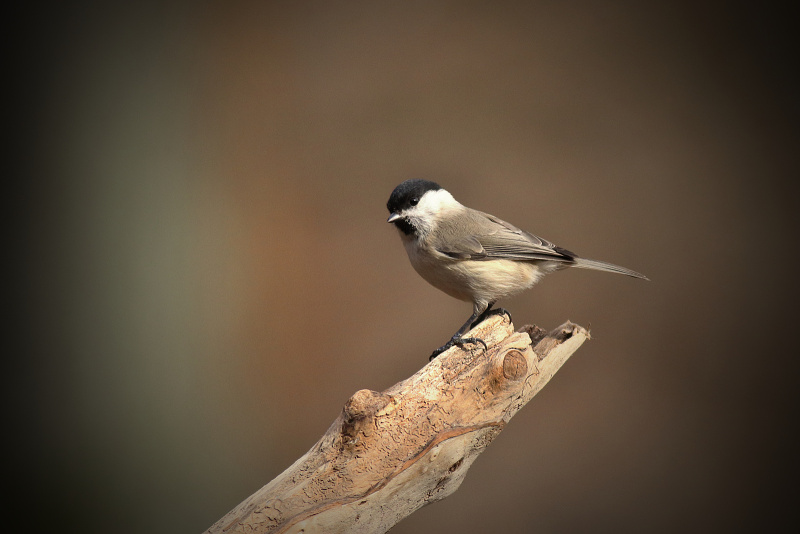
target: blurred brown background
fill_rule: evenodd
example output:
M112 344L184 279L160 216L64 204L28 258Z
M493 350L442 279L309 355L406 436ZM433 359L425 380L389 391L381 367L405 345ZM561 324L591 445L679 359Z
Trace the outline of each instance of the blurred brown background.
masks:
M11 83L26 119L19 125L21 254L20 355L7 363L6 403L17 453L8 461L13 499L5 504L32 529L92 532L200 532L303 455L327 428L349 396L361 387L381 390L417 371L470 313L470 306L436 291L415 274L387 217L385 203L394 185L411 176L435 179L470 207L488 211L587 257L618 263L647 274L653 282L579 270L553 274L533 290L503 303L517 322L552 328L569 319L590 327L594 336L476 462L459 492L403 521L392 532L735 532L777 526L798 496L784 484L793 481L796 373L796 235L799 111L790 18L767 5L696 2L252 2L58 5L16 19L21 73Z

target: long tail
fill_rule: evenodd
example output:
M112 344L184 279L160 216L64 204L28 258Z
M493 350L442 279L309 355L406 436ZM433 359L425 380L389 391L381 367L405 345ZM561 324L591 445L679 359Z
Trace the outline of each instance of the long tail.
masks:
M623 267L609 263L600 261L576 257L571 265L573 267L597 270L621 274L645 280L650 280L645 275Z

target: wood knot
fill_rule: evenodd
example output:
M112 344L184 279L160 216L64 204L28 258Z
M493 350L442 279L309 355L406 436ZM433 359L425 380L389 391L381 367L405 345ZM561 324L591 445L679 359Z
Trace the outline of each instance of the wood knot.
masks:
M390 397L378 392L365 389L356 392L345 404L342 411L342 419L341 432L344 442L355 442L360 431L362 435L372 422L376 413L381 410L388 404Z
M527 376L528 367L526 358L519 350L512 349L505 354L502 367L504 377L509 380L519 380Z

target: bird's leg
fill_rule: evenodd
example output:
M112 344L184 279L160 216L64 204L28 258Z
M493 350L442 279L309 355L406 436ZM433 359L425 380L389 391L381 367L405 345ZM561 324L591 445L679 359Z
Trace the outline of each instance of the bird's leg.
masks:
M507 310L503 308L499 308L493 309L494 302L490 302L485 311L478 316L471 325L471 328L473 328L488 318L495 315L506 315L508 318L510 323L513 322L510 314Z
M435 350L428 360L432 360L440 354L455 345L459 346L459 347L466 343L471 343L475 344L479 343L483 345L485 350L488 350L488 347L482 339L478 338L466 338L462 337L472 326L485 310L481 310L479 307L475 307L473 313L470 317L445 345Z

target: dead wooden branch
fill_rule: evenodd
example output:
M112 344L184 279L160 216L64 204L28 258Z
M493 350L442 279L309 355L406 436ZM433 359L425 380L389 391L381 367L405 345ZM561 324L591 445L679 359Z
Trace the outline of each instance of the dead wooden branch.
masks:
M520 408L530 401L589 336L586 329L568 322L548 334L536 326L525 326L516 333L507 318L496 315L475 328L468 336L484 338L489 348L486 352L480 345L449 349L414 375L381 393L364 389L354 393L323 437L302 458L215 523L207 533L284 533L293 532L356 533L382 533L419 508L449 496L459 487L473 461L491 442Z

